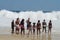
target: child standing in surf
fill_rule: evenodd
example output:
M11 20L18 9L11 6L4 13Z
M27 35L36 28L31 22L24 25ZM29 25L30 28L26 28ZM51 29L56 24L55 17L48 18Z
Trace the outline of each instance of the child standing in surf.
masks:
M35 34L35 30L36 26L34 22L33 24L33 34Z
M30 33L30 31L32 35L32 27L31 22L29 22L28 29L28 36Z

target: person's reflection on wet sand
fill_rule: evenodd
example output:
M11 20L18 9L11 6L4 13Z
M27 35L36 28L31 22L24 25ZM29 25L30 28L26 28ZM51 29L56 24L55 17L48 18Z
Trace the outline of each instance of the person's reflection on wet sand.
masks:
M35 37L37 36L33 35L33 40L35 40Z
M51 40L51 34L48 33L48 40Z
M38 34L37 36L37 40L41 40L41 34Z
M42 33L42 40L46 40L46 33Z

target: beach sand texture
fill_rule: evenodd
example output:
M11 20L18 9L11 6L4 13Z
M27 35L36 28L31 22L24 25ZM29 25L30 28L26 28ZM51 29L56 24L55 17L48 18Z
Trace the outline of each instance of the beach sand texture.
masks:
M14 35L10 34L11 35L7 34L2 34L4 35L0 35L0 40L60 40L60 34L51 34L53 35L49 34L43 34L38 36L34 35L28 35L30 36L24 35L17 34L19 35L13 34Z
M0 40L60 40L60 33L52 32L51 34L49 33L40 32L42 33L37 36L37 34L33 35L34 34L30 34L29 37L27 34L23 35L19 34L18 35L14 33L15 34L11 34L11 29L5 29L1 30L0 28Z

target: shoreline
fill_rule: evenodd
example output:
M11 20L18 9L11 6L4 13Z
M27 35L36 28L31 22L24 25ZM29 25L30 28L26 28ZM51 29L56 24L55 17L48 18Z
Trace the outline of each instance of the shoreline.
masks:
M11 34L11 27L0 27L0 34ZM59 30L54 30L52 29L52 32L54 34L55 33L55 34L59 34L60 32ZM27 30L25 29L25 32L27 33ZM15 29L14 30L15 30ZM41 31L42 31L42 30ZM48 32L48 31L47 31ZM42 33L42 32L41 33Z
M45 33L47 34L43 33L37 36L38 35L31 35L31 33L28 37L28 35L24 35L18 34L19 35L15 34L3 34L1 35L0 33L0 40L60 40L60 34L49 34Z
M27 32L27 30L25 35L21 35L19 32L18 36L16 33L12 34L11 33L11 28L10 27L4 28L2 26L3 29L0 28L0 40L60 40L60 32L56 32L55 30L55 32L51 32L51 34L48 34L48 31L45 35L45 32L41 32L41 34L37 36L37 34L33 35L33 33L31 36L31 33L28 37Z

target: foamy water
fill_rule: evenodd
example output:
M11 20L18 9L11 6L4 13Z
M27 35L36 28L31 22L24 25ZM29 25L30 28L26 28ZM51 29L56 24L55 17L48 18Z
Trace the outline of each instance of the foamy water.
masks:
M50 19L51 21L52 19L53 27L52 31L55 32L60 32L59 29L60 31L60 11L53 11L49 13L44 13L41 11L35 11L37 12L33 11L28 11L22 12L24 11L19 12L19 13L6 10L0 10L0 27L4 27L2 28L7 27L11 28L9 27L11 27L11 22L14 18L14 21L18 16L20 19L20 21L23 17L25 20L25 29L26 27L26 21L29 17L30 19L30 20L33 24L33 22L37 22L37 20L41 20L41 24L44 18L45 19L46 19L47 24L48 23ZM0 30L1 30L1 29L0 28ZM5 29L4 28L4 30L5 30Z

